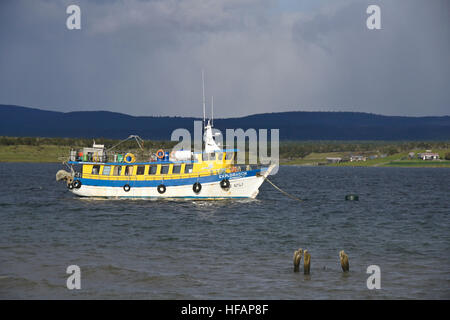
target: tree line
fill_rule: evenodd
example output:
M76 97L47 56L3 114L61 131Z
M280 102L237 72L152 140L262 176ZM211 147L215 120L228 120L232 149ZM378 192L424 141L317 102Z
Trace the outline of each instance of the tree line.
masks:
M302 158L311 153L352 152L364 153L367 152L376 152L383 154L391 155L397 153L410 151L416 149L450 149L450 141L351 141L281 141L279 148L280 157L285 158ZM64 146L69 146L73 148L79 148L91 146L94 140L85 138L58 138L36 137L10 137L2 136L0 139L0 146L20 145L35 146L49 145ZM170 149L179 142L173 141L144 140L144 149ZM106 148L114 146L121 142L121 140L103 138L94 139L97 144L104 144ZM133 139L120 143L120 149L136 149L137 145ZM268 147L270 155L270 142ZM248 152L248 142L246 148Z

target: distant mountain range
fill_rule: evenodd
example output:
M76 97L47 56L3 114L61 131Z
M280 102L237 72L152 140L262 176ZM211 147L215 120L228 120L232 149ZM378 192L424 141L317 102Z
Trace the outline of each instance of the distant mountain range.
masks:
M285 140L450 140L450 116L430 117L385 116L366 113L350 112L309 112L299 111L258 114L237 118L214 119L214 125L224 133L226 128L234 129L241 128L245 130L249 128L280 129L280 139ZM179 128L185 128L193 132L193 121L201 118L177 117L137 117L119 113L103 111L62 112L48 111L32 108L10 105L0 105L0 136L20 136L104 138L120 139L125 138L132 134L136 134L145 139L160 140L169 140L173 130Z

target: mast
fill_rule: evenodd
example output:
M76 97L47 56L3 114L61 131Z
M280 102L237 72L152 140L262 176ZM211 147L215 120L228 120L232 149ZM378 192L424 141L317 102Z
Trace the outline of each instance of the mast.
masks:
M205 110L206 106L205 101L205 93L204 76L204 71L202 68L202 88L203 96L202 94L203 100L203 127L205 127Z
M211 126L213 126L213 122L214 106L214 100L212 95L211 100Z

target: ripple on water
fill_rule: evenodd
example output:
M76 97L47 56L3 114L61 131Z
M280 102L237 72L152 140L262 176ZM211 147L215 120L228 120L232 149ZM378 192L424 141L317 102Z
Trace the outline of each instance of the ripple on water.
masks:
M308 167L282 167L272 181L305 201L300 203L287 198L267 184L263 184L258 198L253 200L195 201L94 200L77 198L68 193L64 185L55 183L54 175L60 166L53 164L0 164L4 192L0 192L0 251L0 298L82 298L195 299L351 299L450 298L449 290L450 206L447 186L450 175L449 169L355 168ZM300 247L311 252L311 276L292 272L292 253ZM78 264L82 271L83 292L71 293L65 289L66 267L70 264ZM366 267L372 264L380 265L382 272L382 290L374 292L366 288ZM350 257L350 274L342 274L337 253L344 249ZM358 193L361 201L345 201L345 194ZM12 176L18 169L24 173L22 177Z

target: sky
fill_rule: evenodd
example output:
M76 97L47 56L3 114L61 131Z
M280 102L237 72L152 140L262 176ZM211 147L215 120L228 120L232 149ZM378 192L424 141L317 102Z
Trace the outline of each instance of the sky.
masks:
M106 110L140 116L202 116L202 92L201 69L205 72L207 110L214 95L214 117L235 117L258 113L290 111L351 111L390 115L423 116L450 115L450 1L446 0L239 0L93 0L89 1L73 0L1 0L0 5L0 104L12 104L57 111ZM81 8L81 30L68 30L66 8L73 3ZM369 5L378 5L380 9L381 30L370 30L365 23L369 16L365 11Z

